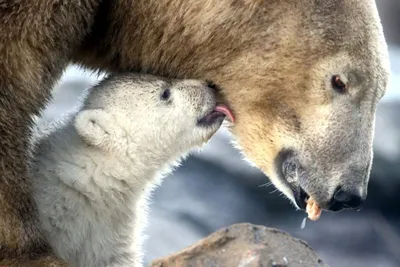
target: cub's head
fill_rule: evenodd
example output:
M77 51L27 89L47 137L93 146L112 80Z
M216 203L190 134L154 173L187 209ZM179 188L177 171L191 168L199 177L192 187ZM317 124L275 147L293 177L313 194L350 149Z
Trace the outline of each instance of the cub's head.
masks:
M77 115L75 125L78 132L89 144L109 150L120 151L124 152L128 149L136 148L171 151L171 153L181 153L186 152L195 146L199 146L208 141L211 136L217 131L226 115L230 116L229 110L226 106L216 103L217 88L213 84L194 80L169 80L147 75L127 74L111 75L89 91L82 110Z

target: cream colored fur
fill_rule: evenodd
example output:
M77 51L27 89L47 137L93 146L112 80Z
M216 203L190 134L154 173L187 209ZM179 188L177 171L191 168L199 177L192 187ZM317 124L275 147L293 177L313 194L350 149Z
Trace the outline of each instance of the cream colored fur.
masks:
M42 229L51 246L59 257L77 267L128 266L141 266L143 234L143 230L147 222L147 208L149 199L154 188L161 183L162 177L172 169L191 148L200 146L209 140L222 123L222 117L210 126L199 126L198 119L209 113L216 105L215 92L204 83L192 80L176 81L158 79L152 76L138 76L126 74L107 78L88 92L82 106L63 119L42 131L38 131L34 141L33 159L30 172L34 187L34 198L39 210L39 216ZM170 89L170 98L164 101L161 96L166 89Z

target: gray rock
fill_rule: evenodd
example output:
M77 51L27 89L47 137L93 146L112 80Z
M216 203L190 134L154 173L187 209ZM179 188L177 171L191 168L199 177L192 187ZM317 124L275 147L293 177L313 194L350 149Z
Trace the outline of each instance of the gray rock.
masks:
M218 231L178 253L154 261L149 265L152 267L187 267L191 266L202 267L229 267L233 266L244 267L306 267L327 266L306 242L293 237L287 233L279 230L250 224L236 224Z

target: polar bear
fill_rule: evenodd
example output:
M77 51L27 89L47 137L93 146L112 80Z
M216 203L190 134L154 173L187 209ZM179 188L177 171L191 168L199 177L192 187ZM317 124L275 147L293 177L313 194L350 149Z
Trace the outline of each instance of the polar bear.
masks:
M135 71L175 78L210 79L220 86L224 103L228 103L235 115L236 121L231 130L243 154L269 177L274 186L298 208L304 209L311 198L319 209L334 211L359 208L366 199L373 153L372 148L376 107L386 90L390 69L387 47L375 0L200 0L126 0L36 1L21 0L17 1L0 1L0 163L0 266L65 266L52 255L38 230L37 213L31 197L27 176L27 141L30 136L31 117L43 108L55 83L69 64L76 63L91 69L109 72Z
M226 105L216 103L217 92L216 87L212 84L195 80L168 80L149 75L120 74L107 78L85 94L83 105L69 115L63 120L52 125L34 144L33 157L30 172L33 182L34 199L37 205L42 229L51 246L60 258L78 267L103 266L141 266L141 245L143 240L142 231L146 223L146 209L151 191L161 182L161 178L186 154L194 147L199 147L210 139L220 126L226 116L233 118Z

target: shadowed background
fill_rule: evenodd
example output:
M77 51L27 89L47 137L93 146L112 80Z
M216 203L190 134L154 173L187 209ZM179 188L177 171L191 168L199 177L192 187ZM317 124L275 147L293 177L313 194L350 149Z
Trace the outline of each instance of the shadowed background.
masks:
M189 245L220 228L239 222L249 222L279 228L307 241L331 267L390 267L400 266L400 180L400 15L400 0L378 0L378 5L390 49L392 76L389 90L378 109L374 147L375 154L367 201L363 209L359 212L324 213L318 222L307 221L305 229L300 229L305 213L297 210L270 185L266 176L243 161L239 153L229 144L231 137L225 129L221 129L201 152L196 152L172 175L166 178L162 186L155 193L152 201L149 225L147 231L149 237L145 244L145 259L146 263L158 257L168 255ZM101 78L71 66L54 91L54 100L44 112L44 119L53 120L73 106L83 89L96 83Z

